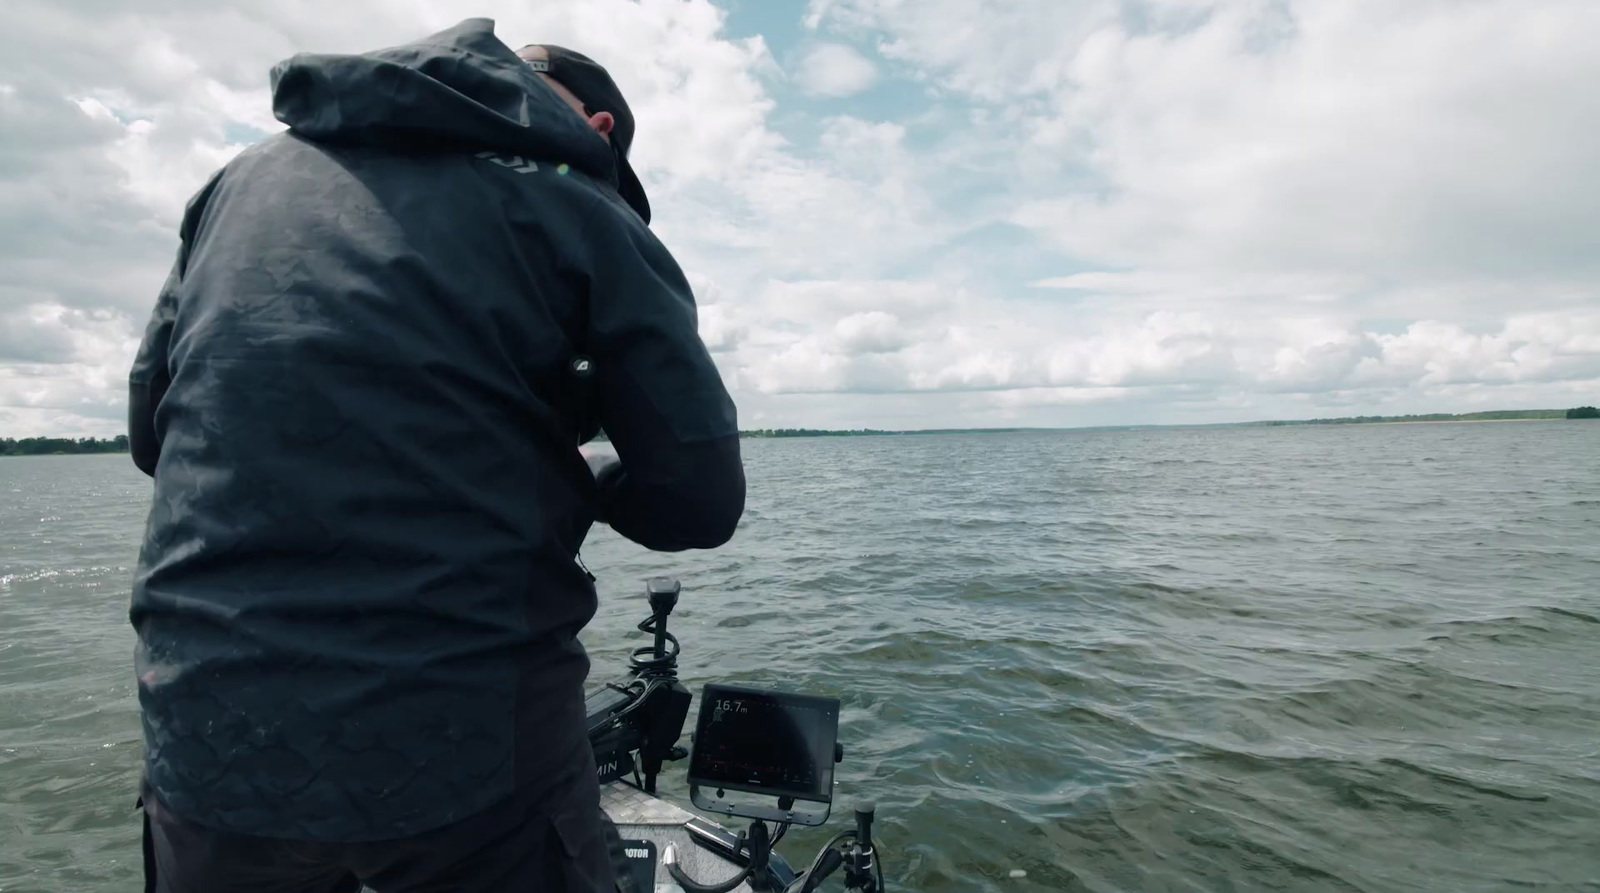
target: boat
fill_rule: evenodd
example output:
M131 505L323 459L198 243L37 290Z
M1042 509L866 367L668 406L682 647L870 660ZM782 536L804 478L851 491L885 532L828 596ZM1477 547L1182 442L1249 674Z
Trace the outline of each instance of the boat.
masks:
M883 892L882 866L870 837L875 807L868 801L854 808L855 827L839 832L799 871L773 849L792 825L820 826L829 820L833 796L833 766L844 758L837 737L839 699L814 694L711 683L703 688L691 750L680 745L693 696L677 678L679 644L666 625L682 589L678 579L659 576L645 582L652 614L637 628L653 635L653 643L633 651L623 678L588 692L586 698L589 732L602 793L602 807L617 831L611 847L624 893L802 893L817 889L831 873L843 867L846 891ZM687 759L690 804L715 818L673 803L657 795L656 780L665 762ZM723 822L733 818L750 819L749 829L735 832Z
M718 887L738 878L732 893L753 893L748 876L749 854L739 850L739 836L724 826L653 795L630 783L615 781L602 786L601 806L616 827L621 848L612 855L619 875L626 875L633 885L631 893L685 893L663 862L664 854L674 853L679 870L707 886ZM769 856L769 867L781 890L793 882L795 872L780 855Z

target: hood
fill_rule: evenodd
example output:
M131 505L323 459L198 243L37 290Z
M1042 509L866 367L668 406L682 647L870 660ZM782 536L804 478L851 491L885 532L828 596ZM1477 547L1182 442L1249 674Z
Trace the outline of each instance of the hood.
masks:
M494 32L493 19L471 17L444 31L398 46L355 55L299 53L275 65L271 72L274 116L297 134L322 142L407 147L456 147L504 152L563 161L615 186L619 178L609 144L585 124Z

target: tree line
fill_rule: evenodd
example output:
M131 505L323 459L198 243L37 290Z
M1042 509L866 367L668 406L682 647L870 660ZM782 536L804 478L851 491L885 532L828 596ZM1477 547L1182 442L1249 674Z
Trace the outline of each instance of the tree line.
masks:
M0 456L51 455L61 455L127 452L129 448L127 435L119 435L109 439L100 439L89 437L74 439L37 437L16 439L0 437Z
M795 429L756 429L740 431L740 436L748 438L820 437L861 436L877 436L908 433L904 432L870 429L839 430L825 429L793 428Z
M1392 416L1363 416L1301 420L1278 420L1246 424L1271 426L1324 425L1340 425L1370 423L1405 422L1539 420L1600 418L1600 411L1593 407L1578 407L1573 409L1519 410L1489 411L1457 414L1441 413Z
M1600 419L1600 407L1583 406L1565 410L1500 411L1463 414L1436 414L1401 416L1367 416L1299 421L1271 421L1246 424L1267 426L1405 421L1456 421L1479 420L1546 419L1564 417L1568 419ZM129 450L127 435L119 435L110 439L85 438L0 438L0 456L55 455L123 453ZM925 433L961 433L957 428L944 431L889 431L873 429L835 430L798 428L794 429L760 429L740 431L742 437L767 438L841 436L874 436ZM606 438L603 432L595 440L604 442ZM992 429L997 432L1017 429Z

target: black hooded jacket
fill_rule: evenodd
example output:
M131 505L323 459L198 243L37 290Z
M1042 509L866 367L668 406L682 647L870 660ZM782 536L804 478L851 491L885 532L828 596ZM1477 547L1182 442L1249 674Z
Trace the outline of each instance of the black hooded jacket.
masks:
M597 610L595 588L575 555L596 520L655 551L715 547L730 539L745 505L735 409L697 332L692 291L669 253L618 195L610 148L495 36L491 20L473 19L411 44L362 55L297 55L272 69L275 113L290 129L246 149L213 176L187 207L176 259L130 373L130 440L136 465L154 478L154 495L131 598L149 783L175 812L217 829L282 838L353 841L398 838L454 822L565 765L585 746L581 694L589 662L576 636ZM576 447L603 426L625 468L596 482ZM588 379L571 372L576 357L593 360Z

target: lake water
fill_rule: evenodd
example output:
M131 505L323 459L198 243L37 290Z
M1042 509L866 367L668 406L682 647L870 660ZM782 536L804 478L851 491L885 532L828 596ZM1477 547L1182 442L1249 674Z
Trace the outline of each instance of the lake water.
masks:
M641 643L644 577L679 575L686 590L672 626L683 643L682 672L693 688L712 679L822 691L844 700L837 828L856 797L875 799L891 889L909 891L1413 891L1600 890L1600 422L1549 422L1087 432L746 441L750 509L735 543L715 552L655 556L598 527L583 554L602 587L602 611L586 634L598 681L621 674L624 654ZM123 456L0 458L0 891L138 890L137 814L132 810L140 753L126 593L149 486ZM813 830L791 833L781 849L798 862L825 838ZM663 777L663 792L686 801L681 768Z

